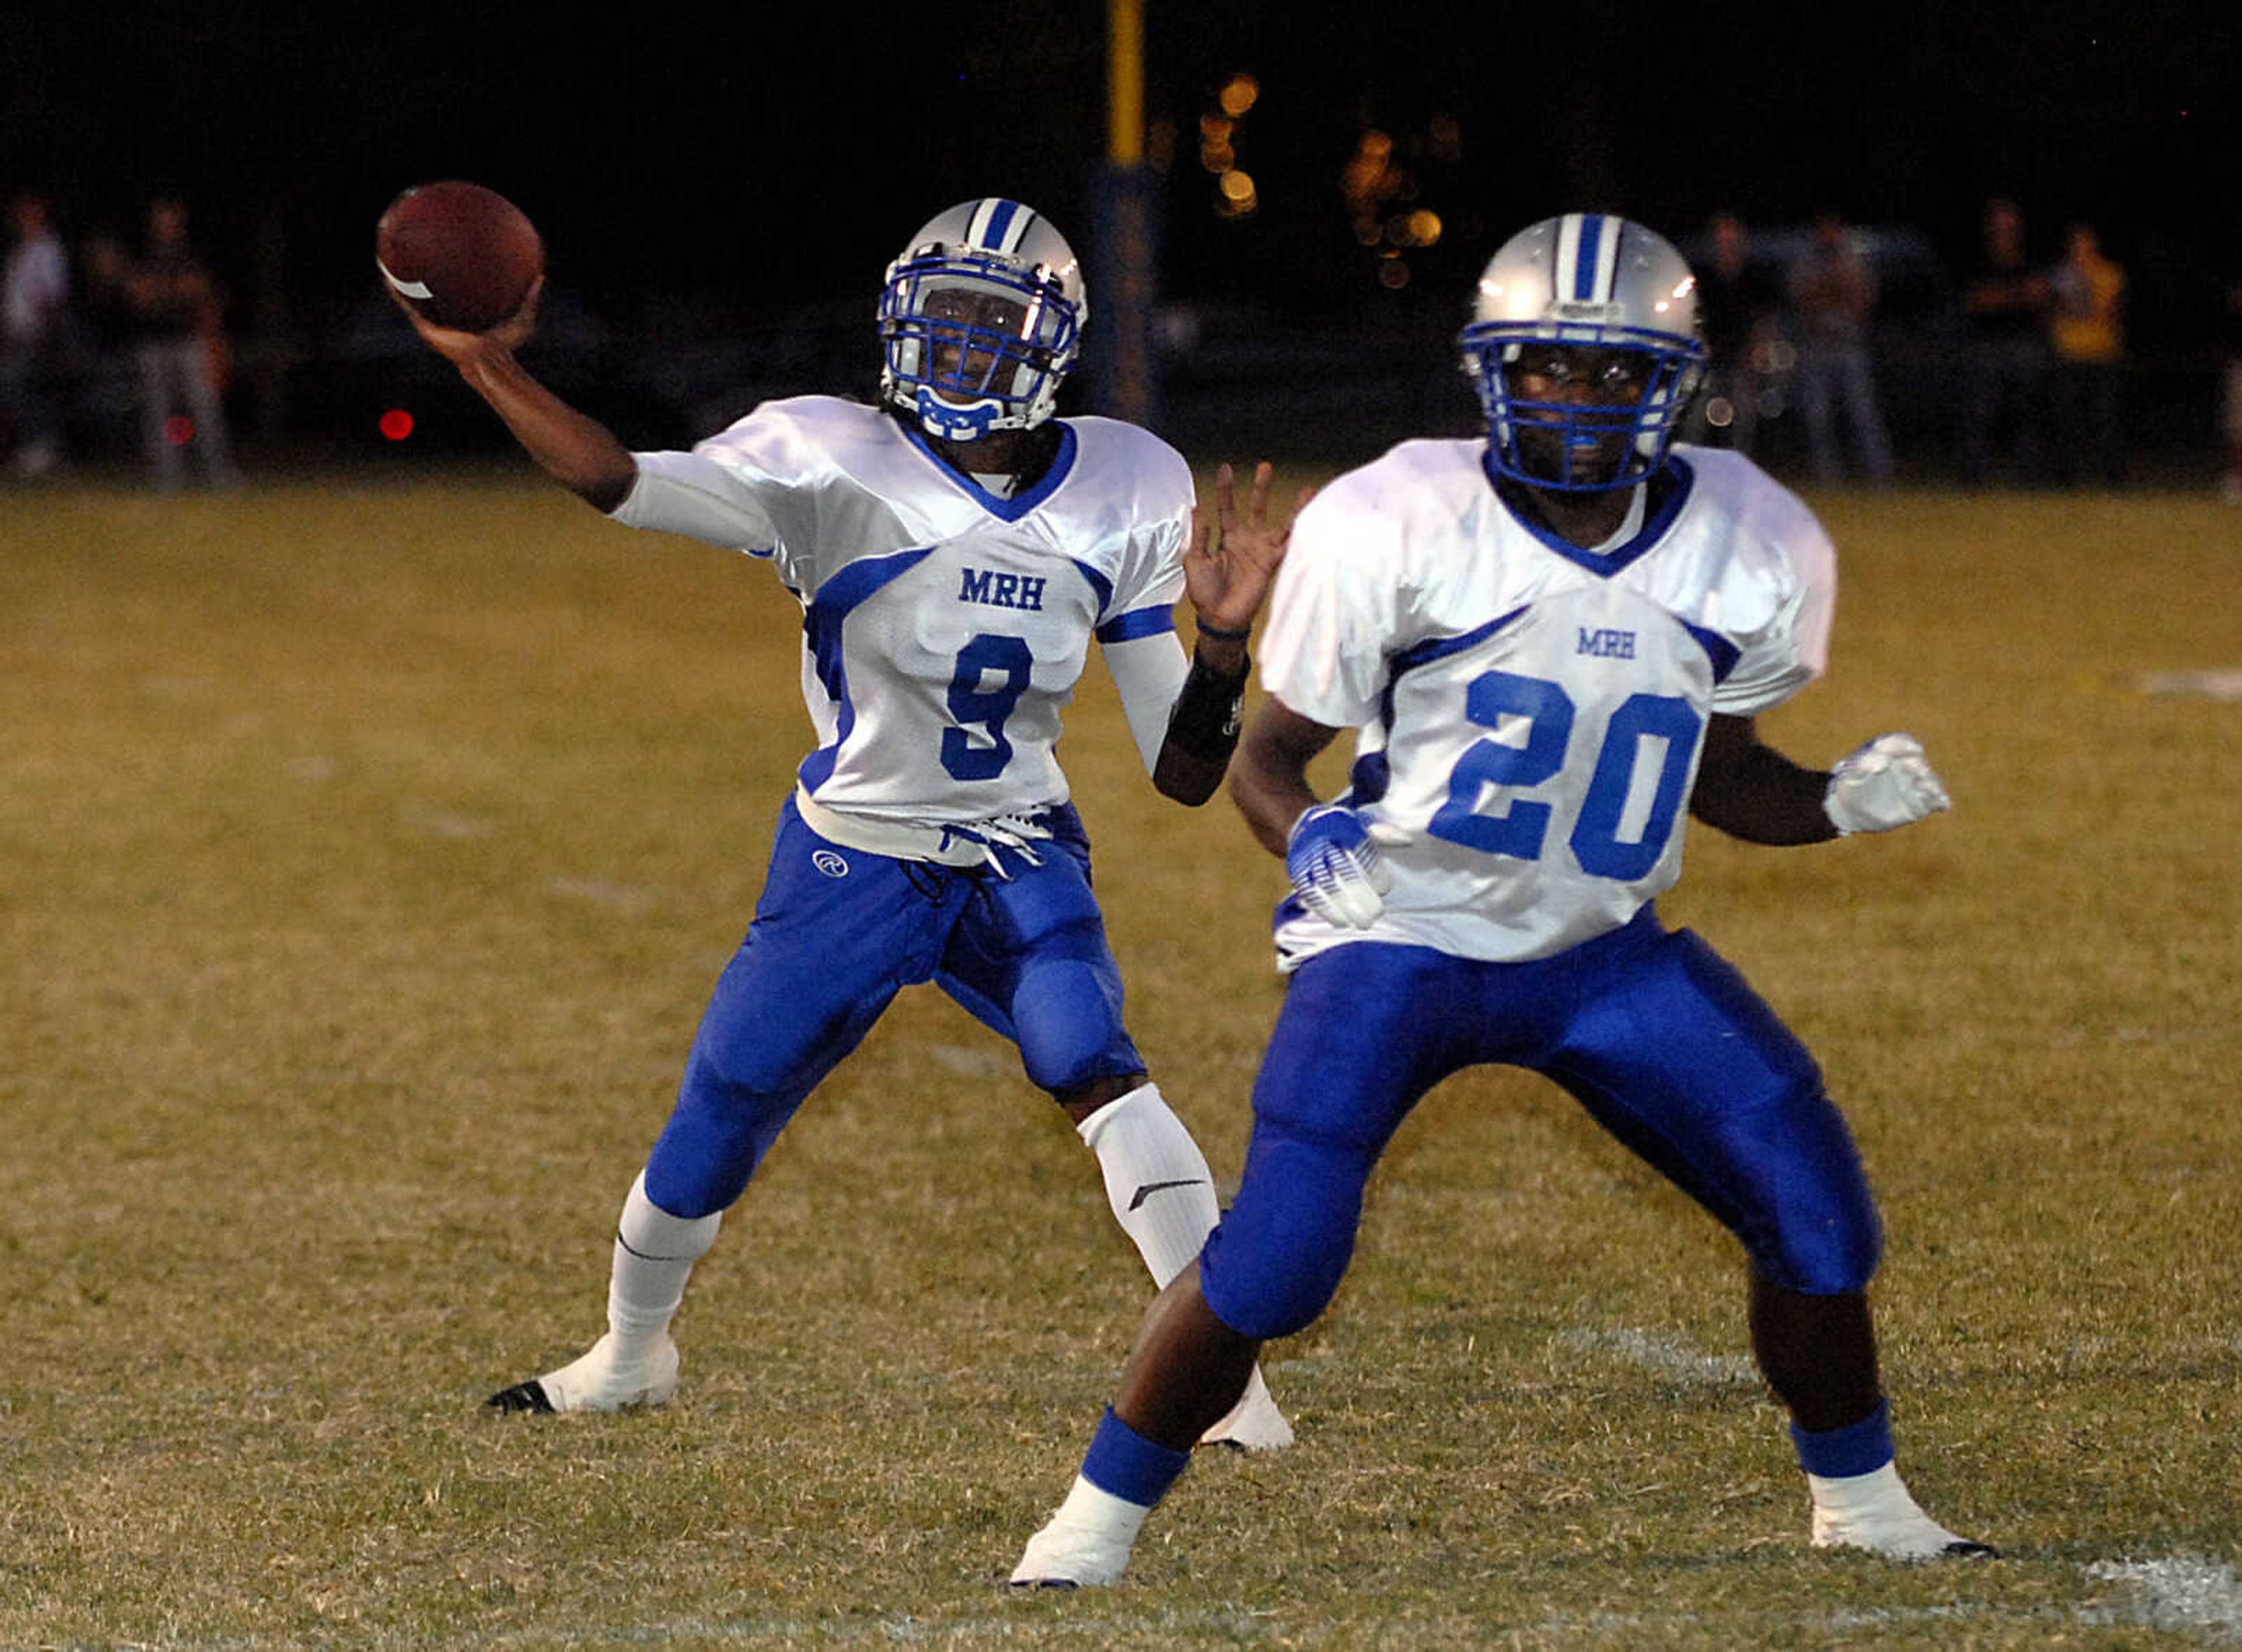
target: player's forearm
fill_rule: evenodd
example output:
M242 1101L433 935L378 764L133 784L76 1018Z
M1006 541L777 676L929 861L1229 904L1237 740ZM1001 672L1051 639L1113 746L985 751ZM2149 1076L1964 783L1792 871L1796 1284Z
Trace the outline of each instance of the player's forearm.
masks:
M1301 815L1319 802L1307 780L1307 767L1339 732L1302 719L1273 700L1265 701L1253 725L1246 733L1230 772L1230 795L1255 836L1272 854L1285 856L1292 827Z
M1177 695L1153 774L1155 787L1165 796L1194 808L1204 803L1218 789L1238 741L1243 696L1251 667L1242 641L1223 645L1205 638L1196 647L1187 676Z
M1690 802L1691 813L1704 823L1742 841L1770 846L1796 846L1828 841L1838 836L1823 804L1830 777L1827 771L1805 768L1756 740L1726 754L1716 762L1710 745Z
M629 492L637 473L630 452L602 425L564 402L527 373L509 350L481 351L458 364L464 379L491 406L532 459L553 478L603 512L612 512Z

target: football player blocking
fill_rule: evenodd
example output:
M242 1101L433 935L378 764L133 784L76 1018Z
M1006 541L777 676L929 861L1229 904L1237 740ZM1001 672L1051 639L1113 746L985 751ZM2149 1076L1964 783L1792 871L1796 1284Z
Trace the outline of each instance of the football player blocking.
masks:
M1240 1190L1198 1259L1151 1306L1071 1491L1012 1573L1018 1586L1111 1584L1123 1575L1141 1523L1184 1471L1196 1432L1236 1401L1265 1340L1301 1332L1328 1304L1352 1256L1367 1177L1409 1109L1449 1073L1497 1062L1540 1071L1740 1238L1750 1260L1748 1320L1755 1361L1787 1410L1811 1500L1810 1541L1907 1560L1992 1554L1927 1516L1898 1476L1866 1290L1882 1247L1878 1216L1849 1133L1809 1055L1741 977L1693 932L1665 930L1653 903L1679 876L1684 812L1751 843L1796 845L1911 824L1949 803L1916 741L1887 734L1824 771L1804 769L1760 742L1754 720L1821 674L1836 590L1832 547L1805 506L1736 453L1670 445L1704 367L1690 271L1666 240L1620 218L1576 213L1533 225L1502 245L1485 269L1460 347L1488 420L1484 440L1412 440L1332 483L1296 517L1261 646L1265 702L1232 769L1232 796L1292 885L1274 935L1288 992L1253 1091L1254 1123ZM1348 791L1326 802L1308 788L1307 765L1346 729L1356 735Z
M1056 392L1077 358L1088 306L1077 258L1055 228L1019 203L984 198L943 212L923 227L887 271L876 312L884 354L880 406L818 395L769 403L689 452L634 453L526 373L514 353L533 332L538 293L487 332L448 330L400 303L426 341L455 364L547 473L621 523L691 536L766 561L804 609L803 693L817 740L782 808L764 889L747 937L720 977L692 1047L674 1110L625 1200L613 1250L606 1333L580 1359L492 1396L506 1412L606 1411L668 1401L680 1368L669 1328L692 1270L764 1155L814 1086L857 1045L903 986L931 981L1017 1047L1030 1080L1053 1095L1096 1158L1115 1217L1161 1286L1193 1259L1218 1213L1205 1156L1151 1080L1121 1017L1122 984L1089 883L1090 845L1056 758L1061 714L1097 642L1158 790L1194 806L1217 790L1235 744L1250 634L1285 540L1266 529L1268 470L1259 468L1240 517L1226 467L1218 477L1216 520L1194 519L1191 475L1179 454L1143 430L1113 420L1055 418ZM1286 1446L1292 1434L1256 1372L1197 1437L1253 1450ZM1174 604L1187 594L1198 616L1189 657L1174 630Z

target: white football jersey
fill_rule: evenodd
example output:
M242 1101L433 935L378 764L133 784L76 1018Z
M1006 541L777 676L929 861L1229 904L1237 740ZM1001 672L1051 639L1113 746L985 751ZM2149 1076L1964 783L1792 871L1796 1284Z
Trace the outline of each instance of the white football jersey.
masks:
M1726 451L1677 448L1668 482L1640 489L1634 512L1614 541L1593 552L1570 546L1512 512L1483 470L1484 440L1414 440L1332 482L1300 513L1276 585L1259 656L1264 688L1295 713L1328 726L1358 729L1351 801L1396 841L1379 851L1394 876L1383 914L1367 931L1337 929L1289 903L1278 923L1281 968L1347 939L1423 944L1477 960L1514 961L1547 957L1622 924L1679 876L1687 802L1709 714L1754 715L1785 699L1822 672L1835 594L1834 553L1804 505L1744 458Z
M1034 811L1069 799L1055 747L1093 636L1107 647L1172 629L1194 494L1189 469L1175 450L1136 426L1095 417L1063 421L1059 453L1043 479L1014 498L999 497L939 461L917 434L876 408L832 397L809 396L768 403L688 453L636 453L641 480L614 515L628 524L682 533L768 560L805 609L802 688L820 744L800 768L801 788L823 809L865 821L934 829Z

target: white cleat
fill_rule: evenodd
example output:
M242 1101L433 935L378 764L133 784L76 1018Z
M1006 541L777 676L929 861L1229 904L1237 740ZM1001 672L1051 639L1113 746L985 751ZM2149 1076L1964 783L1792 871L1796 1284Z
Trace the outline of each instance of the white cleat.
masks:
M1815 1499L1810 1540L1816 1548L1850 1548L1902 1561L1919 1561L1942 1558L1998 1558L1998 1551L1991 1546L1960 1536L1939 1525L1920 1508L1890 1464L1869 1474L1836 1480L1809 1476Z
M1224 1445L1248 1453L1281 1450L1294 1444L1294 1431L1276 1404L1257 1365L1238 1404L1201 1436L1198 1445Z
M1124 1574L1137 1534L1150 1510L1106 1493L1078 1475L1067 1498L1048 1522L1031 1537L1009 1581L1013 1588L1071 1588L1111 1586Z
M612 1333L603 1335L585 1355L557 1371L507 1387L485 1401L487 1408L511 1413L613 1412L628 1408L661 1407L668 1402L675 1393L681 1360L674 1342L667 1335L643 1358L625 1364L614 1357Z

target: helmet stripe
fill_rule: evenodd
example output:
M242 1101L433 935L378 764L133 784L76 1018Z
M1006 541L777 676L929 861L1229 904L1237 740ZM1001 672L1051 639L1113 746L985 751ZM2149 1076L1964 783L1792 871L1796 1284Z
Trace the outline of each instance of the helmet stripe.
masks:
M1578 302L1609 303L1612 299L1618 264L1617 253L1621 222L1601 214L1566 214L1561 229L1558 270L1560 291L1563 290L1565 274L1569 271L1572 299Z
M969 225L967 244L979 250L1008 254L1017 252L1035 218L1033 211L1008 199L991 198L978 203Z

